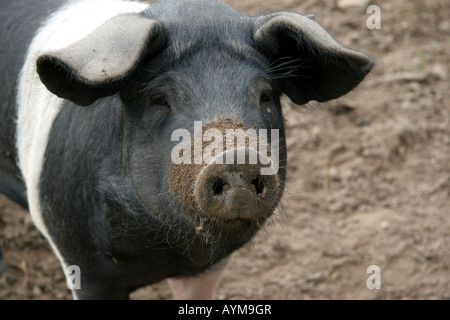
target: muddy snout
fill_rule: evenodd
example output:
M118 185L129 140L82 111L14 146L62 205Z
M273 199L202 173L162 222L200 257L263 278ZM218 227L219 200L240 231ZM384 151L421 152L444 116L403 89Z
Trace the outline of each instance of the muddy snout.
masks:
M270 165L270 159L254 150L247 148L237 148L222 153L213 158L199 173L195 181L194 188L194 197L198 207L203 213L212 218L217 218L224 221L236 219L258 219L267 217L274 209L277 203L279 181L276 174L271 175L261 174L261 169Z

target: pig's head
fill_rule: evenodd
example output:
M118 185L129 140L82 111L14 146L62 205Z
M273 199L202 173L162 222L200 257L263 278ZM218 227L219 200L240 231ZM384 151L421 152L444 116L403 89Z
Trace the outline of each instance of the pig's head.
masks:
M207 243L223 243L235 248L248 241L275 209L283 193L286 171L286 156L284 124L279 97L284 93L294 102L301 105L313 100L321 102L339 97L357 86L374 65L368 56L340 45L318 24L308 17L295 13L281 12L255 17L241 15L225 5L211 1L169 1L154 4L141 14L119 16L110 20L87 37L64 49L44 54L37 59L37 70L42 81L50 91L81 106L87 106L104 97L115 95L121 98L115 100L122 110L123 128L121 166L124 178L129 179L144 208L165 224L177 220L204 238ZM227 145L227 133L233 131L256 135L256 144L247 139L240 144Z

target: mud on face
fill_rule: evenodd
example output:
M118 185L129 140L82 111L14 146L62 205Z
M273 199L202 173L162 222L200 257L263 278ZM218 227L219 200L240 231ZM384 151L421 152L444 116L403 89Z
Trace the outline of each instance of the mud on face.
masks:
M274 211L281 197L282 189L278 175L260 175L260 169L262 165L259 161L255 164L249 163L249 154L258 152L250 148L248 138L245 143L246 160L244 164L233 163L229 164L223 160L223 164L209 163L196 164L192 162L188 164L179 164L171 163L169 175L169 190L175 197L184 209L184 214L188 215L196 227L196 233L204 237L206 243L216 243L224 240L235 242L246 242L259 230L266 220ZM248 130L244 123L230 118L223 118L203 125L202 132L211 129L216 129L222 132L224 151L226 144L226 129L237 129ZM187 146L194 158L194 141L186 141ZM202 153L211 142L202 140ZM219 156L212 152L211 157ZM233 153L236 161L237 152Z

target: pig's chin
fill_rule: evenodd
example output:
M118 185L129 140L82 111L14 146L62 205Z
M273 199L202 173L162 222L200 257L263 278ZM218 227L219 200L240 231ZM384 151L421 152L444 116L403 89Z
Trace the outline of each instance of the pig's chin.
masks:
M196 215L194 219L195 227L195 232L202 237L207 244L229 244L238 245L243 244L251 239L263 225L266 219L261 217L259 218L243 218L241 217L228 219L211 217L201 213Z

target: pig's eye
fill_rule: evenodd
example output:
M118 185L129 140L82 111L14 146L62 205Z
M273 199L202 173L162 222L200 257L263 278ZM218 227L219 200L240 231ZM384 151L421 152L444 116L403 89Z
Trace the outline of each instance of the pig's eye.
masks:
M270 93L266 92L263 92L260 97L260 104L262 104L270 101L271 99Z
M157 96L151 99L151 104L155 105L164 106L170 107L169 103L166 97L164 96Z

